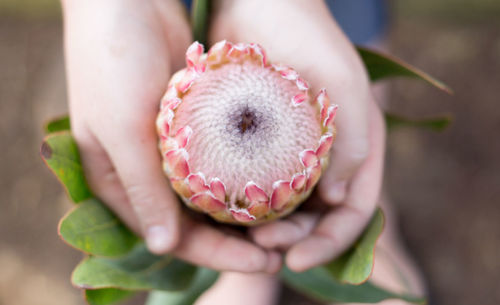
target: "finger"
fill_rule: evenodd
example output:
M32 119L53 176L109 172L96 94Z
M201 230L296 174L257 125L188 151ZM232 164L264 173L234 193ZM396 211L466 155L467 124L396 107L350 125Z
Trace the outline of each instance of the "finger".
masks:
M225 234L209 226L186 219L183 223L183 235L179 246L175 249L174 254L180 258L195 264L216 270L242 272L256 272L275 273L279 271L281 267L281 256L277 252L271 251L266 251L245 240Z
M186 13L186 9L182 2L178 1L156 1L154 4L163 22L163 26L165 29L164 34L168 42L168 46L170 55L170 65L172 71L177 71L185 67L185 58L186 50L193 41L190 24L189 17Z
M138 234L141 233L140 225L133 209L128 199L125 191L113 166L107 154L97 140L85 127L73 126L72 131L74 137L77 142L86 178L91 190L99 198L110 208L126 223L128 227Z
M319 217L319 214L307 213L294 213L293 215L285 219L266 224L250 229L250 233L254 241L261 246L265 248L272 249L276 248L283 249L287 249L310 234L314 227Z
M162 169L160 155L156 146L157 139L155 133L153 124L143 124L148 121L134 117L129 117L123 113L120 119L127 122L127 124L117 122L116 126L122 126L121 130L115 130L111 135L104 132L102 141L105 145L132 207L139 221L144 238L150 251L157 254L162 254L171 250L177 245L179 237L179 208L177 200L167 181Z
M310 236L293 246L288 252L286 256L286 262L288 267L293 270L299 272L303 271L318 265L326 263L343 252L356 238L359 235L366 224L369 216L346 205L336 208L322 219L319 225Z
M287 264L292 270L301 271L327 262L338 256L353 243L363 230L370 219L376 205L379 195L382 177L385 134L384 126L380 112L374 103L369 107L373 114L369 124L372 134L370 138L371 153L354 178L350 186L345 205L335 208L323 218L311 236L293 246L289 251L286 257Z

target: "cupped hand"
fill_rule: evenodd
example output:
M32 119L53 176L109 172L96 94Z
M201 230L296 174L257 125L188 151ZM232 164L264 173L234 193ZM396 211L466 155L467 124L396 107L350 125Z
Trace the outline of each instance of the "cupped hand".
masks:
M205 224L193 220L182 214L180 206L163 173L155 128L155 121L160 101L172 72L184 66L184 53L192 39L186 17L186 13L178 1L128 0L86 1L64 0L65 48L72 131L79 147L84 168L90 188L136 232L145 237L149 250L160 255L172 251L177 256L193 263L215 269L248 272L276 272L280 265L280 257L276 252L265 250L248 241L221 232Z
M366 71L356 51L335 22L323 1L281 0L267 1L263 0L246 1L216 0L210 35L211 42L225 39L235 42L257 42L267 50L269 60L292 66L311 85L314 93L325 87L332 101L340 106L336 118L337 138L333 146L330 165L320 181L318 189L322 201L330 207L327 212L295 213L289 218L255 228L252 233L255 241L264 247L286 249L286 262L291 269L301 271L324 263L337 256L354 242L366 225L375 209L382 178L385 130L380 111L374 101Z

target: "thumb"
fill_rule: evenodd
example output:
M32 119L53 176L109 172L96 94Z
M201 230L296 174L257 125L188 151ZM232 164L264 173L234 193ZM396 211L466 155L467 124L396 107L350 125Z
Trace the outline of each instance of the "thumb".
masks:
M339 91L334 92L334 99L339 101L339 109L336 118L337 137L333 146L330 157L330 165L325 172L319 184L319 188L320 194L325 202L336 205L343 202L348 192L349 182L364 162L368 156L370 151L368 117L370 116L368 106L374 101L368 90L361 90L362 84L356 84L351 87L359 89L355 90Z
M330 157L330 165L325 172L319 184L319 190L322 197L325 201L331 204L339 204L343 202L346 196L350 178L353 177L356 172L367 158L369 151L369 145L368 141L365 137L361 137L352 139L346 139L346 137L342 136L342 128L338 127L338 136Z

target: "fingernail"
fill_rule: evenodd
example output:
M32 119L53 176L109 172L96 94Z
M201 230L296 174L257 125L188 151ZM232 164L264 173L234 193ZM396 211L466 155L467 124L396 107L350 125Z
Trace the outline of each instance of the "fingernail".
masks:
M148 228L146 238L147 245L149 250L153 253L158 254L165 254L169 250L170 246L171 237L167 228L163 226L153 226Z
M330 203L340 203L344 201L346 194L347 182L345 181L335 183L328 188L326 193L327 199Z

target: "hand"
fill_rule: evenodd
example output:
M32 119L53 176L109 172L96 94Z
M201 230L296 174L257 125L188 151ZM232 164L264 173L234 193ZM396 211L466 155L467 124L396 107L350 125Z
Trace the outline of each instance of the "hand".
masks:
M67 0L63 2L65 22L65 46L72 131L79 147L85 172L91 189L137 233L144 236L151 252L162 254L171 251L182 259L214 269L248 272L273 272L279 270L280 258L277 253L266 251L247 241L223 233L202 223L193 221L186 215L181 215L180 206L163 173L155 128L155 121L161 99L171 74L184 65L184 54L191 40L186 14L179 2L174 0L154 1L137 0L77 1Z
M313 93L325 86L330 97L339 107L336 123L338 135L333 147L330 166L324 174L318 188L321 199L332 208L320 217L318 213L307 214L295 213L290 218L252 229L255 241L265 247L286 249L286 262L291 269L301 271L326 262L338 255L354 242L368 222L376 206L382 177L384 145L384 126L380 112L374 101L366 71L357 53L331 16L323 1L279 0L270 2L265 0L245 1L220 0L216 2L210 36L212 42L224 39L234 42L257 42L265 48L271 61L291 65L313 86Z

